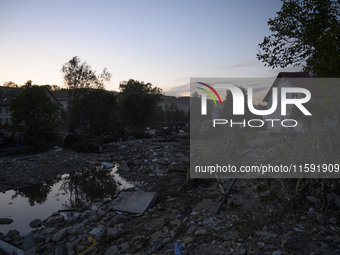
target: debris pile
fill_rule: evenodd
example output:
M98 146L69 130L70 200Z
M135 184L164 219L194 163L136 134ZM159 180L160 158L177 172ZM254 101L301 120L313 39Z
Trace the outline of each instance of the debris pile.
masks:
M18 231L12 230L0 236L1 241L23 251L27 254L96 254L100 255L125 254L174 254L176 244L183 247L181 254L245 254L249 255L268 254L278 255L283 254L340 254L338 192L335 191L325 201L322 194L318 196L306 189L288 203L283 196L275 195L264 180L248 179L241 179L237 181L226 202L217 215L215 213L224 194L220 192L220 185L226 191L231 183L232 179L214 180L192 180L188 178L189 160L189 144L186 138L176 137L169 141L161 141L157 138L110 143L105 145L105 152L100 154L80 153L69 151L48 153L43 155L29 156L18 159L5 159L1 163L7 178L13 175L17 178L31 178L41 180L51 175L61 174L65 171L73 171L83 166L96 166L101 165L107 168L119 162L118 173L125 179L135 182L136 187L129 198L134 199L134 194L147 194L148 199L139 199L141 211L133 211L128 205L129 195L123 192L121 196L109 198L97 198L100 203L97 209L81 211L55 212L45 219L27 219L27 223L36 230L23 237ZM258 149L251 148L243 154L256 153L263 157L272 153L266 153L264 148ZM0 182L2 188L6 187L4 182ZM327 207L323 206L323 201L328 202Z

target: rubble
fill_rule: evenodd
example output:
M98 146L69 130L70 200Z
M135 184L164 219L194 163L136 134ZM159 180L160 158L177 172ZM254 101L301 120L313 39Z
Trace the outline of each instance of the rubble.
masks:
M162 142L155 138L146 139L112 143L105 146L105 152L100 154L76 153L69 151L48 153L43 155L27 156L16 160L8 159L1 161L7 177L13 175L13 182L17 177L21 180L34 178L40 180L69 171L74 171L83 166L122 165L117 171L124 179L135 182L136 188L131 193L158 194L154 201L137 215L131 211L116 208L117 197L96 199L99 208L78 211L70 210L61 214L57 212L50 212L50 216L41 220L43 226L39 227L39 219L27 219L27 225L33 220L38 226L28 236L21 236L19 232L0 233L0 240L29 254L77 254L81 253L101 255L122 254L174 254L176 244L183 246L181 254L245 254L249 255L266 254L340 254L340 245L338 219L340 215L337 211L320 213L321 197L305 193L301 197L307 205L285 211L274 221L268 221L269 217L284 201L268 200L262 202L268 195L260 180L248 179L238 180L218 215L215 212L224 196L216 180L193 180L186 178L189 167L189 151L188 140L182 138L172 141ZM335 190L331 198L335 207L338 194ZM230 179L221 182L226 190L230 185ZM0 182L2 190L8 187L5 182ZM313 213L308 209L313 205ZM262 149L255 152L260 154ZM307 195L312 201L308 200Z

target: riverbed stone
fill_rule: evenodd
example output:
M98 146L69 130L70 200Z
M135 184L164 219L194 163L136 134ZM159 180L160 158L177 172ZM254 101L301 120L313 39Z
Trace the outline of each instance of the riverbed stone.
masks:
M57 233L53 235L52 240L53 241L57 242L58 241L62 240L68 233L68 231L70 228L68 227L66 228L60 229Z
M126 217L122 215L117 215L111 219L108 224L111 227L115 226L117 224L122 223L126 221Z
M72 243L68 242L65 244L65 248L68 254L69 254L74 251L74 245L73 247Z
M207 230L203 229L204 230L198 230L195 232L195 236L197 236L204 235L208 233Z
M20 234L19 231L15 230L9 230L5 237L12 238L15 236Z
M126 162L124 161L120 163L118 167L118 170L122 171L126 171L130 169L129 168Z
M129 242L125 242L121 244L122 250L122 252L125 252L129 250L130 249L130 245Z
M116 245L115 245L111 247L106 251L105 255L112 255L119 254L119 247Z
M107 231L107 236L108 238L112 238L118 236L119 231L118 228L108 228Z
M0 218L0 225L7 225L12 223L14 221L12 219L6 218Z
M34 247L33 247L29 249L24 252L25 255L36 255L37 250L36 249L35 245Z
M101 237L104 233L105 229L104 231L104 228L100 227L99 228L95 228L92 230L90 230L92 231L88 234L96 236L97 237Z
M97 214L101 217L102 217L106 216L107 212L104 210L99 209L97 212Z
M100 216L96 214L94 214L92 215L88 218L89 223L90 222L96 222L100 220Z
M278 238L271 236L265 236L263 239L264 242L268 244L274 244L279 242Z
M69 228L68 233L68 235L72 235L76 234L77 230L73 228Z
M36 220L31 221L29 224L30 227L35 228L41 227L42 223L43 222L39 219L34 219Z
M43 220L42 224L46 227L53 227L54 225L54 224L62 222L64 220L64 216L60 215L54 215L56 216L51 215L53 216L49 216L47 219Z
M151 239L153 241L154 241L158 240L161 234L161 231L156 231L156 232L152 234Z
M30 232L32 233L30 233L24 237L22 248L25 251L31 249L31 248L36 246L36 244L41 243L46 241L46 237L43 235L36 233Z
M54 227L50 227L52 228L47 228L40 233L44 235L45 235L53 233L57 231L58 230Z
M63 255L63 248L61 243L57 245L55 251L55 255Z
M114 165L112 163L106 162L101 162L101 164L102 164L104 168L112 168Z

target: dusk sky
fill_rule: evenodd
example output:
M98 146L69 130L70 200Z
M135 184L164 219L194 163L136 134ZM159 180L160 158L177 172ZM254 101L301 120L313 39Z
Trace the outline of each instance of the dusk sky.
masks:
M77 1L0 1L0 85L7 81L12 81L22 86L29 79L40 85L49 84L64 85L61 70L62 65L77 55L99 73L106 67L112 74L112 79L105 89L118 91L119 82L130 78L151 83L155 86L161 87L167 95L189 95L189 85L191 77L214 78L275 77L281 69L273 69L266 67L256 59L258 44L262 42L264 37L271 34L267 22L269 18L274 18L282 5L281 0L234 0L212 1ZM288 68L283 71L300 71L301 68Z

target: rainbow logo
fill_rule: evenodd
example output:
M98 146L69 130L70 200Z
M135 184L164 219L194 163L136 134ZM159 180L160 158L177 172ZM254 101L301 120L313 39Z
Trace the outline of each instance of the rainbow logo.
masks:
M218 98L221 105L222 107L222 102L219 95L215 89L211 86L207 84L200 82L196 82L207 87L212 91L213 91ZM206 93L210 95L213 100L215 104L216 107L217 105L216 101L215 99L212 94L212 93L205 89L200 87L197 87L197 88L202 90L206 92Z

